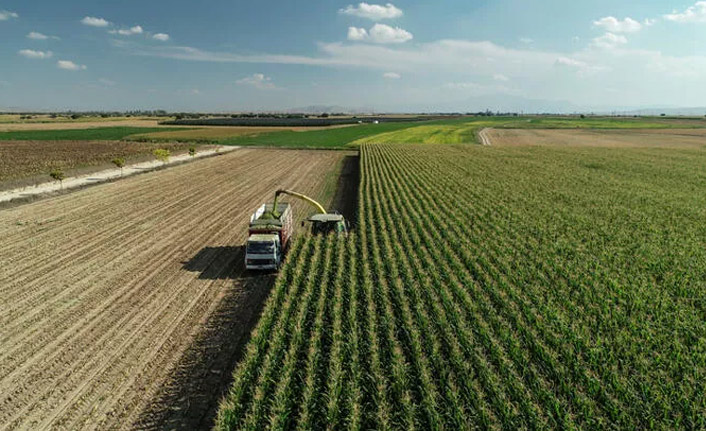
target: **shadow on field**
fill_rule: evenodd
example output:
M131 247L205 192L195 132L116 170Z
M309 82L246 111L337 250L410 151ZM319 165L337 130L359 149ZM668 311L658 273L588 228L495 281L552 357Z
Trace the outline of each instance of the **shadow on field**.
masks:
M245 245L233 246L207 247L202 249L193 257L187 262L183 262L183 268L188 271L193 272L200 272L199 279L218 280L231 279L235 279L243 273L244 269L242 261L244 260Z
M350 223L353 230L357 223L358 194L360 179L360 166L359 168L360 159L359 155L351 155L343 157L343 165L332 204L332 208L336 210L346 218Z
M210 315L198 337L187 350L170 376L169 381L136 422L136 428L152 430L210 430L213 426L219 403L232 383L232 373L242 356L252 330L257 322L276 277L274 273L250 273L245 271L243 262L244 246L229 247L205 247L184 265L184 269L200 273L199 278L213 280L232 280L232 285L223 291L224 297Z

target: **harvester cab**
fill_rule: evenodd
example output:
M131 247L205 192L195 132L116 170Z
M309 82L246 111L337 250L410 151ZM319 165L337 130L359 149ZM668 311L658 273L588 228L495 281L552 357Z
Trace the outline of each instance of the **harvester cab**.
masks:
M314 214L306 220L312 223L311 230L312 235L326 235L330 233L333 233L346 235L348 230L348 223L341 214L330 214Z
M348 223L342 215L337 213L328 213L322 205L311 198L300 193L289 190L280 189L275 192L275 206L278 201L280 195L288 195L302 200L313 206L319 212L307 218L307 221L312 223L311 230L312 235L317 235L333 233L340 235L347 235L348 227Z

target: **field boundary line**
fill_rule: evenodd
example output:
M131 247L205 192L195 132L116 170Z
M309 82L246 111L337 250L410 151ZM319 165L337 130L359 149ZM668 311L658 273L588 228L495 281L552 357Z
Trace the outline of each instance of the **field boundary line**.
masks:
M117 167L74 177L68 177L63 181L63 185L55 181L50 181L36 185L17 188L4 191L0 191L0 203L29 198L42 196L57 192L68 191L74 189L79 189L89 185L98 184L155 170L163 167L187 163L194 160L240 149L240 146L218 146L217 148L199 151L193 156L186 154L171 156L168 161L164 163L156 160L138 163L125 166L121 172Z

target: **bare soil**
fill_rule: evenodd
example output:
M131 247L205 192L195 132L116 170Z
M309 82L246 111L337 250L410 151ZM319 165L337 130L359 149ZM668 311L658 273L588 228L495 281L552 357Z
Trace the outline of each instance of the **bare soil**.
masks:
M663 147L686 148L697 148L706 146L706 129L635 129L613 130L563 129L485 129L485 138L493 145L552 145L575 146L610 147Z
M230 380L230 373L271 286L273 275L245 276L242 265L242 251L249 214L279 187L291 188L315 196L323 189L327 171L340 165L342 154L337 152L242 149L217 157L138 176L6 210L0 211L0 296L0 429L195 429L209 427L216 403ZM294 202L294 212L301 220L310 210Z

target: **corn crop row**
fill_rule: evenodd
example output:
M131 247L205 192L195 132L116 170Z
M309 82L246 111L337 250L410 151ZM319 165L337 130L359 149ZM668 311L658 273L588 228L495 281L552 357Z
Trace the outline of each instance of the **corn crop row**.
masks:
M706 158L702 153L683 151L664 158L658 151L617 149L608 159L601 149L489 148L451 146L364 145L361 150L361 180L357 229L347 237L303 237L295 243L235 376L235 383L220 409L217 426L221 429L438 430L487 429L706 429L706 232L703 221L706 196L694 192L706 182L698 173Z

